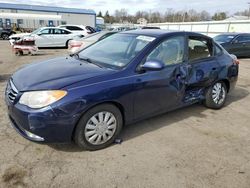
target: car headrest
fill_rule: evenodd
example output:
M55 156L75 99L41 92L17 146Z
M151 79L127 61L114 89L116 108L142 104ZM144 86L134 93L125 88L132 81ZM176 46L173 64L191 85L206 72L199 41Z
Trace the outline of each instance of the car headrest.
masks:
M207 47L203 46L194 46L194 51L198 53L201 53L206 51L207 49Z

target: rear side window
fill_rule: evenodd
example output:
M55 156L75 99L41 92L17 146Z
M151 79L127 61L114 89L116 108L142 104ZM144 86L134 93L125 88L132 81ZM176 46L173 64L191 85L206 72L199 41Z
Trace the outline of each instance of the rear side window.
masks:
M54 34L69 34L71 32L61 29L54 29Z
M214 55L217 56L223 54L223 50L216 44L214 46Z
M61 34L69 34L72 33L66 30L61 30Z
M209 40L199 37L190 37L188 41L188 42L189 60L192 61L201 59L209 57L213 56L212 55L213 50L211 42L209 42Z
M54 34L61 34L61 29L54 29Z
M236 38L236 41L241 42L250 42L250 35L242 35L244 36L240 36Z

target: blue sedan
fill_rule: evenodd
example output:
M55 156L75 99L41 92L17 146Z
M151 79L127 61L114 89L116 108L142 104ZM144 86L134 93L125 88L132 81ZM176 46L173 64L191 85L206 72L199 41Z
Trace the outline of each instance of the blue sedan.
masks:
M68 142L73 141L83 149L92 150L102 149L112 144L124 125L128 124L172 110L199 102L203 102L208 108L219 109L224 105L228 92L234 88L238 77L238 67L239 62L235 56L229 54L222 47L207 36L191 32L170 32L162 30L135 30L115 34L84 49L80 52L67 57L61 57L42 62L29 65L15 72L8 82L5 94L5 98L8 109L8 114L12 124L19 134L32 141L49 143L54 142Z

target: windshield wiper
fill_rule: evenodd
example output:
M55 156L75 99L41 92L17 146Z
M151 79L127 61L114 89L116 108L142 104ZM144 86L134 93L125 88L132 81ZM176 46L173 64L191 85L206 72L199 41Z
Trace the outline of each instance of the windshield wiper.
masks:
M95 62L89 58L81 57L80 58L78 54L76 55L79 60L82 60L87 62L91 64L93 64L101 68L102 68L104 67L99 64Z

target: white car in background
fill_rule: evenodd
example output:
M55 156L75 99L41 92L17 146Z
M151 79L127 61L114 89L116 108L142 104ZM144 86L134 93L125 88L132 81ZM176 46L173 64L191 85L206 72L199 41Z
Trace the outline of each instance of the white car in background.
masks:
M64 28L68 30L69 30L74 33L79 34L83 37L85 37L96 32L95 29L89 26L79 25L61 25L57 27L60 28Z
M25 38L33 38L37 47L68 47L68 45L69 41L75 38L79 38L79 34L72 33L72 32L66 29L54 27L43 27L34 31L27 36L22 37Z
M9 36L9 41L12 46L13 44L13 42L18 40L24 37L24 36L28 36L32 33L16 33L18 34L13 34Z

